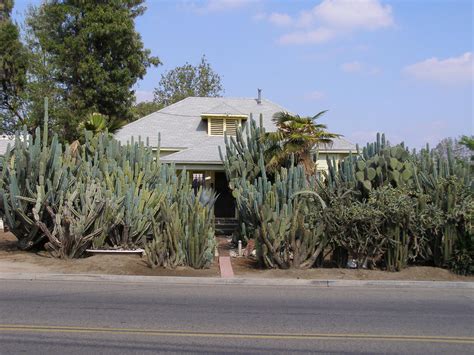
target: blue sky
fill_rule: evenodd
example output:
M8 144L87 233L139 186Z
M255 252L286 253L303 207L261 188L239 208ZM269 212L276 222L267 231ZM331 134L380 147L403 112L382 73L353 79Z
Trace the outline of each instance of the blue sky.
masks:
M163 61L163 65L149 70L145 78L136 87L139 99L150 99L162 73L186 62L196 64L204 53L213 67L222 76L226 97L254 97L258 88L263 88L263 96L301 115L311 115L323 110L329 110L323 120L331 131L343 134L349 140L363 144L374 139L376 131L385 132L391 142L405 141L410 147L420 147L426 142L434 144L444 137L456 137L462 134L474 134L473 109L473 4L467 0L406 0L402 1L364 0L283 1L269 0L231 0L171 1L147 0L147 13L138 19L136 24L146 46ZM19 21L28 5L39 1L16 0L14 12Z

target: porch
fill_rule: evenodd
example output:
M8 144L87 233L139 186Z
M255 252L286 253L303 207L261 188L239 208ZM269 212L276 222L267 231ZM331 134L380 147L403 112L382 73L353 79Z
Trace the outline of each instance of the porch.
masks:
M214 209L216 218L222 220L222 224L229 224L229 219L234 219L236 216L236 209L235 200L229 187L226 175L224 171L210 170L188 170L187 172L189 180L196 192L201 187L212 188L218 196Z

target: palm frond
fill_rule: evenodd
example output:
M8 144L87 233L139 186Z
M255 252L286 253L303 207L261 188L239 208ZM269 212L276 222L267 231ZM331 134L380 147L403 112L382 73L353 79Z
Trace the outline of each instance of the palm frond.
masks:
M311 118L312 121L316 120L325 114L328 110L324 110L322 111L321 111Z
M285 112L279 112L275 113L272 120L278 128L277 132L272 132L265 135L264 140L267 145L265 153L265 159L267 167L270 171L274 171L280 166L287 164L292 154L297 158L298 163L303 164L309 174L313 173L315 170L314 162L311 157L311 151L317 146L331 144L334 138L340 137L339 134L328 132L325 124L315 122L328 111L324 110L311 117L302 117Z

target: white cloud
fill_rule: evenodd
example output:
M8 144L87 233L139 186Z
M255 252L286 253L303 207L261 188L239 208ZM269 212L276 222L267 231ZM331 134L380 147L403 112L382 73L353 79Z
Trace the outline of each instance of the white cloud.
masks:
M286 26L291 25L293 21L291 17L287 14L277 13L271 13L268 17L268 21L278 26Z
M341 65L341 69L345 72L353 73L358 72L359 72L362 70L362 66L360 62L356 61L352 62L345 63Z
M302 31L292 32L281 36L278 41L281 44L307 44L322 43L326 42L330 40L334 37L335 33L331 30L326 28L321 28L311 31Z
M394 22L392 15L392 8L388 5L383 5L377 0L325 0L311 10L301 14L299 21L299 26L309 26L316 22L321 22L332 28L337 28L353 30L354 29L366 29L371 30L393 26Z
M460 56L444 59L439 59L435 57L407 66L403 69L403 73L421 81L426 81L437 82L443 84L463 84L471 82L474 80L474 58L472 52L467 52Z
M326 96L324 92L316 90L308 93L304 95L304 99L310 101L316 101L324 99Z
M137 103L149 101L153 101L154 97L154 95L152 91L140 91L140 90L135 92L136 100Z
M293 19L287 14L274 12L269 14L263 12L259 12L261 13L258 13L253 16L253 20L258 21L267 21L274 25L283 27L285 26L289 26L293 24Z
M368 74L372 75L376 75L380 74L381 70L379 67L371 67L371 68L367 70Z
M309 10L303 11L298 15L293 17L287 14L279 13L272 17L271 15L266 17L269 22L279 26L293 26L294 30L281 36L278 41L282 44L309 44L326 42L340 36L357 31L364 30L375 30L390 27L394 25L394 21L390 5L382 5L379 0L324 0L319 4Z
M192 1L190 2L186 2L186 7L191 9L196 12L202 14L216 12L220 12L229 11L241 8L246 6L250 4L258 2L260 0L207 0L205 3Z
M268 18L266 14L267 13L260 12L256 14L252 17L254 21L259 21L266 20Z
M371 75L377 75L381 72L380 68L377 67L364 64L358 61L353 61L351 62L343 63L340 67L342 71L343 71L347 73L363 73Z

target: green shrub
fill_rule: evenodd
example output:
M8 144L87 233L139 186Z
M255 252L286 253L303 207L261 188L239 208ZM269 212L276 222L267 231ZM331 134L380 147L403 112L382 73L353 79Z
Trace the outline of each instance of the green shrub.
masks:
M459 239L455 245L453 254L449 260L448 264L451 270L456 273L462 275L470 275L474 274L474 234L470 233L467 233Z

